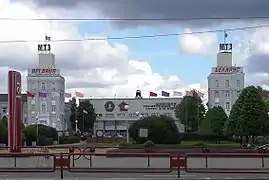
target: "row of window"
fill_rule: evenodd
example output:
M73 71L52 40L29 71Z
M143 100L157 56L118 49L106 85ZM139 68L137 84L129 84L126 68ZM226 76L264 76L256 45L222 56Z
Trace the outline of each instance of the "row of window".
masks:
M40 85L40 89L42 90L57 90L57 84L54 82L51 83L51 88L49 89L48 86L49 84L45 82L41 82ZM34 87L34 83L32 83L32 87ZM35 91L37 89L32 89L32 91Z
M41 111L42 113L46 113L48 110L47 105L48 104L44 102L42 103L41 101ZM52 113L56 113L57 109L56 105L52 105L51 107L51 111ZM36 105L34 104L31 105L31 110L34 111L36 109Z
M2 107L2 113L7 113L7 107Z
M230 83L229 79L228 81L227 79L225 82L225 87L227 87L227 88L231 86ZM215 81L216 87L220 87L220 82L221 81L217 80ZM235 81L237 82L236 85L236 87L240 88L241 87L240 84L240 80Z
M228 99L231 95L230 94L230 91L225 91L225 95ZM220 97L220 92L219 91L215 91L215 97L218 98ZM237 91L237 95L235 96L239 97L240 93L240 91Z

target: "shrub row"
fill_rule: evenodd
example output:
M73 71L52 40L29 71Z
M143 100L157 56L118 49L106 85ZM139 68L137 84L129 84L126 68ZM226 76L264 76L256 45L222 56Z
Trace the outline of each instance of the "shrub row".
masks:
M212 135L202 135L198 133L180 133L180 134L182 141L210 141L208 142L213 141L213 142L216 141L231 141L232 139L230 137L222 136L221 137Z

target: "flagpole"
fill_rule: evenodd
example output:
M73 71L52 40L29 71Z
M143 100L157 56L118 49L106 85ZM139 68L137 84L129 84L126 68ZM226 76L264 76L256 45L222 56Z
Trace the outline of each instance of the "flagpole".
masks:
M225 32L224 30L224 35L223 39L224 45L226 41L226 37Z

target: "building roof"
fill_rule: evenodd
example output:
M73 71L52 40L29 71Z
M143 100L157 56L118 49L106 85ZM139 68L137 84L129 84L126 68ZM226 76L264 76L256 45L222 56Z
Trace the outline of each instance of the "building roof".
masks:
M156 97L148 98L150 97L142 98L116 98L118 97L114 98L109 98L103 97L105 98L89 98L79 99L79 102L82 102L86 100L92 101L101 100L135 100L135 101L139 100L143 101L144 100L154 100L152 101L161 100L181 100L184 98L182 97Z
M8 102L8 94L0 94L0 101L3 102ZM27 101L27 97L26 94L22 94L22 101Z

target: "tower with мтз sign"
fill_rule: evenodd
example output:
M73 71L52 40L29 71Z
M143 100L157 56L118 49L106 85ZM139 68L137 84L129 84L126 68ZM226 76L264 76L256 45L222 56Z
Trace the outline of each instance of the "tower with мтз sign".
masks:
M65 122L64 113L65 101L64 97L65 87L65 78L61 75L60 70L57 66L55 60L55 56L52 52L51 37L46 35L44 42L37 45L38 57L37 66L28 69L27 82L27 88L28 94L35 95L27 97L28 108L27 117L27 124L43 124L55 128L59 131L63 131L67 129L67 122Z

